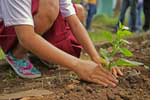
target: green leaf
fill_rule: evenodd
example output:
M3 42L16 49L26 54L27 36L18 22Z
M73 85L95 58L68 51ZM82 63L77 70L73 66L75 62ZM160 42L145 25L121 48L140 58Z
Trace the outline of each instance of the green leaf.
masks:
M105 59L109 57L109 55L108 51L102 48L100 48L99 52L101 56L101 57Z
M105 37L108 42L113 42L113 37L112 33L109 32L105 32Z
M126 30L118 30L117 33L118 38L122 39L126 37L133 35L132 34L130 31Z
M145 64L139 62L133 61L128 60L123 58L121 58L115 62L117 66L128 66L128 67L141 66Z
M129 30L127 26L126 28L125 26L120 23L122 22L119 22L119 28L117 32L117 36L121 39L131 35L132 34Z
M132 44L128 41L123 39L120 39L121 42L125 44Z
M120 51L124 56L129 57L133 56L133 53L126 48L120 48Z
M5 55L2 49L0 47L0 60L5 59Z
M119 66L114 62L112 62L109 64L110 68L111 68L115 66Z

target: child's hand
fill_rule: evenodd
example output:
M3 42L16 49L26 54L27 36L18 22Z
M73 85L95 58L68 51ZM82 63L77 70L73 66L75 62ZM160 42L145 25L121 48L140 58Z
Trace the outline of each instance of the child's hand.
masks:
M123 76L123 74L120 68L118 67L112 67L111 70L112 74L117 78L119 76Z
M118 81L112 74L111 72L103 68L100 64L96 64L96 63L91 61L87 61L81 60L79 64L77 65L76 72L79 76L80 78L86 81L93 82L99 84L100 84L107 87L109 85L113 86L114 87L117 85Z
M123 76L123 74L120 68L118 67L112 67L111 70L112 74L117 78L119 76ZM98 64L106 65L107 67L108 64L105 59L104 59L100 57L96 59L93 59L95 63L96 62Z

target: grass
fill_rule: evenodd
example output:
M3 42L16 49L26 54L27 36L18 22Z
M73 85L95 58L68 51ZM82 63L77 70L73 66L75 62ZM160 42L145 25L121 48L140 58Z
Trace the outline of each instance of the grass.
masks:
M92 25L92 29L94 29L94 32L89 32L89 35L93 42L95 43L100 42L107 41L106 36L107 31L108 33L112 33L113 29L113 28L116 24L118 20L118 17L113 18L108 16L104 14L100 14L102 15L96 15L93 20Z
M101 31L96 32L98 33L94 32L90 32L89 35L91 39L94 43L100 42L107 41L106 36L106 34L107 32L112 33L108 31L103 30ZM113 35L114 35L114 34L113 33Z
M118 19L118 17L110 17L105 14L100 14L102 15L96 15L93 20L93 25L101 25L99 26L104 25L109 26L113 26L117 23Z
M113 33L114 36L115 34L113 32L114 28L118 21L118 17L120 16L112 17L105 15L107 14L102 14L100 15L96 15L93 20L92 23L92 29L94 29L94 32L89 32L89 35L94 43L99 42L100 42L106 41L106 37L105 39L106 34L105 34L106 32ZM129 14L129 10L127 10L127 11L124 24L127 26L128 24ZM142 23L144 23L144 16L142 13Z

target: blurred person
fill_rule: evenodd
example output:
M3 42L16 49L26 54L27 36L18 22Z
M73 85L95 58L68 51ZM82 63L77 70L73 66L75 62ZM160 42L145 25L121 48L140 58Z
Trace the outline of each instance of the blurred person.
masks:
M93 17L96 13L97 9L97 0L88 0L88 12L86 22L86 29L89 30L90 30L91 25Z
M146 31L150 29L150 0L144 0L143 6L143 10L145 18L144 25L143 26L143 30Z
M118 16L119 15L120 7L121 9L121 4L122 0L116 0L116 4L114 10L114 17Z
M138 0L137 9L137 13L136 24L136 28L137 30L135 31L140 32L142 29L142 16L143 4L143 0ZM131 15L129 18L129 25L131 28L132 23L131 19Z
M120 21L123 25L124 24L125 16L126 12L129 7L131 7L130 13L131 19L131 23L130 30L133 32L137 31L136 30L136 21L137 15L136 17L137 13L136 12L137 8L136 10L137 6L137 0L123 0L122 2L120 14L118 22L115 28L115 33L118 29L119 27L119 23Z

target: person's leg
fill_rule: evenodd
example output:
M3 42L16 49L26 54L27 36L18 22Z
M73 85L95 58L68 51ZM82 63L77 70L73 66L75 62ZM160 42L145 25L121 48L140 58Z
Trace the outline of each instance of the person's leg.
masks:
M137 13L137 0L129 0L129 1L131 8L130 14L131 18L131 31L136 31L136 27Z
M119 23L120 21L123 25L124 22L125 16L126 11L129 6L129 1L127 0L123 0L122 2L120 16L119 17L119 21L117 23L115 29L115 33L118 29L119 27Z
M114 16L118 16L119 14L119 13L121 6L122 2L121 4L122 0L117 0L116 5L114 11Z
M136 20L136 27L137 31L141 31L142 27L142 22L141 15L143 7L143 2L138 2L137 6L136 10L137 8L136 17L137 17ZM133 24L132 23L132 19L130 14L129 21L129 26L130 28Z
M96 5L92 4L89 4L89 8L86 22L86 28L88 31L91 25L92 19L94 15L95 13L96 15Z
M139 2L137 6L137 17L136 26L138 30L141 30L142 28L142 22L141 15L143 7L143 2Z
M120 14L119 21L123 24L125 18L125 14L127 9L129 6L129 1L127 0L123 0L122 4L121 8L122 6Z
M145 17L145 22L143 27L144 31L146 31L150 29L150 0L144 0L143 9Z
M40 0L39 4L39 8L37 13L34 17L35 27L35 32L41 35L45 32L51 27L53 23L56 19L58 15L59 11L59 0ZM17 45L14 49L9 51L7 58L7 60L11 65L15 71L16 71L18 75L24 78L35 78L40 76L40 74L33 66L28 59L24 59L27 53L27 51L19 44L17 44ZM24 71L24 72L20 69L28 69ZM27 74L24 73L27 72ZM32 72L33 70L33 74ZM51 13L52 12L54 13Z
M81 4L75 4L76 9L76 13L82 24L84 24L86 17L85 16L86 12L84 8Z

